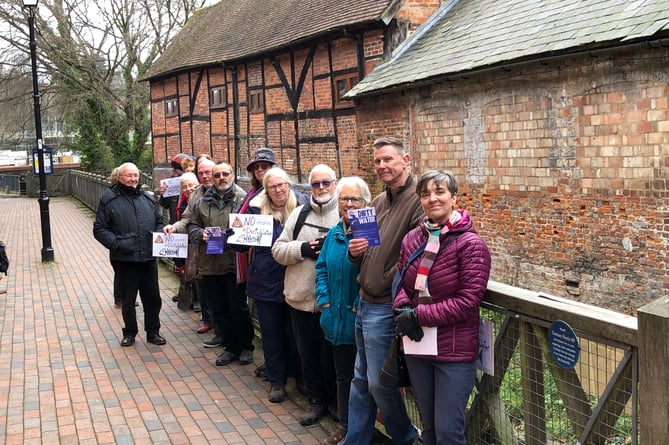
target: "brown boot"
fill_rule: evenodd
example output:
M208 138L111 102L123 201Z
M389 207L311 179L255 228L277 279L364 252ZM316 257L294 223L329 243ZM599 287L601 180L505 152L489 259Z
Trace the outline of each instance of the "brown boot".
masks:
M324 445L336 445L338 444L345 439L347 432L347 431L340 428L338 428L338 429L325 439Z

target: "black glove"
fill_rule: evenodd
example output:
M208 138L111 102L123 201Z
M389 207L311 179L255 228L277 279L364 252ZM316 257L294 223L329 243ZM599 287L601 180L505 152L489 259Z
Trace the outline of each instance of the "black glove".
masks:
M224 230L224 235L226 239L231 236L234 235L235 232L234 229L230 228L228 228Z
M410 305L405 305L394 310L395 320L397 326L397 330L400 335L405 335L414 341L420 341L423 337L424 334L422 329L419 324L417 316L416 309Z
M317 255L319 254L322 249L325 239L325 237L321 237L314 240L318 243L313 248Z
M308 258L317 259L318 255L318 252L311 246L310 242L303 242L301 246L301 254L303 258Z

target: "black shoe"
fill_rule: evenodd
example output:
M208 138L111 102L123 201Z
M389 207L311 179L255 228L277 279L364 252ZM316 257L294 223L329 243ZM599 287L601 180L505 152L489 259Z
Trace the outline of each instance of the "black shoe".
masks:
M124 336L120 343L122 347L132 346L135 342L135 336L134 336L126 335L128 336Z
M266 367L265 363L263 363L261 364L255 368L254 373L254 374L256 377L260 377L266 380L267 380L267 378L265 372L265 367Z
M150 334L152 335L147 335L147 342L150 343L157 345L162 345L166 344L166 339L159 334Z
M224 351L223 353L219 355L215 362L216 366L225 366L238 359L237 355L229 351Z
M284 401L286 396L285 385L272 385L268 394L268 400L273 403L280 403Z
M220 337L216 336L212 338L203 342L204 347L207 348L213 348L221 346L223 343L223 339Z
M239 360L240 365L247 365L253 363L254 359L253 352L252 350L244 350L240 353Z
M314 424L324 416L327 412L327 408L319 404L311 404L309 410L304 414L300 417L299 422L302 426L309 426Z

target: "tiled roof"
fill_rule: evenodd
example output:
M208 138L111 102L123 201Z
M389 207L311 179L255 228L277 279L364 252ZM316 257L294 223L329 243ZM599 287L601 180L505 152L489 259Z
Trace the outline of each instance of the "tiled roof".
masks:
M346 95L350 97L423 80L480 69L519 60L576 51L581 48L593 48L664 35L669 31L669 0L454 0L446 4L407 41L405 45L399 48L389 62L379 66Z
M198 11L194 14L164 52L143 77L144 81L164 74L189 68L242 59L280 48L339 29L380 20L382 15L393 2L389 0L222 0L216 4Z

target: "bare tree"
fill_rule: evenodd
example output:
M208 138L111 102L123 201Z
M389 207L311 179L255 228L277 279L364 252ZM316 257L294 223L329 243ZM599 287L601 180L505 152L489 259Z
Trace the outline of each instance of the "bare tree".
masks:
M150 150L145 146L150 130L150 114L148 84L137 80L159 56L195 10L203 6L206 0L106 0L98 2L87 0L47 0L39 5L36 18L36 34L41 94L55 98L47 104L43 102L44 114L61 116L72 133L76 135L75 149L83 153L85 162L93 170L106 170L121 162L130 160L146 166L151 164ZM0 52L0 92L7 94L3 100L14 103L31 101L32 89L3 88L2 82L12 80L14 86L30 83L29 45L26 10L20 0L0 0L0 21L5 23L8 29L0 33L0 42L9 49ZM17 128L25 128L28 122L16 123ZM27 82L17 81L23 77Z

